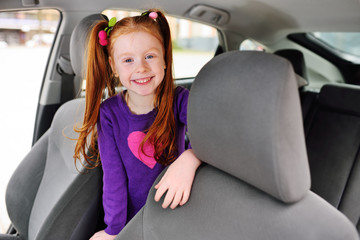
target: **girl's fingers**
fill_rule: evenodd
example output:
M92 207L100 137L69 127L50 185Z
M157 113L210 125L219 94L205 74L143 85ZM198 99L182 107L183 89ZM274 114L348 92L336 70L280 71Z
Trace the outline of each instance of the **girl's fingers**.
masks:
M163 185L159 185L156 192L154 199L157 203L158 202L162 196L168 189L168 187L166 187Z
M157 189L162 185L164 178L166 174L161 178L161 179L155 186L154 188Z
M167 208L173 200L175 195L175 192L172 190L170 188L166 194L164 201L162 205L163 208Z
M181 191L177 191L179 192L176 192L175 196L172 202L170 207L171 209L175 209L179 204L183 196L183 192Z
M188 200L190 195L190 191L189 190L185 190L183 194L182 199L180 203L180 206L183 206Z

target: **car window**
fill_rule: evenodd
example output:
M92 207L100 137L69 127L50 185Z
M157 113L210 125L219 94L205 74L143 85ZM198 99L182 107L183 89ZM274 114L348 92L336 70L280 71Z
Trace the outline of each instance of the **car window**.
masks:
M265 51L265 48L259 43L253 40L249 39L245 39L245 40L241 42L239 49L239 50L243 51L247 50L260 51Z
M318 43L322 44L325 47L337 55L349 61L356 63L360 63L360 33L354 32L314 32L310 34L309 33L310 39L316 39Z
M218 33L216 28L206 25L184 19L168 16L167 16L171 31L173 43L173 53L174 75L175 79L188 78L192 78L196 76L199 71L208 61L214 57L218 44ZM140 15L140 12L133 12L118 10L106 10L102 13L109 17L107 18L115 17L118 19L128 16Z
M44 73L50 51L60 19L60 14L57 10L46 10L19 11L5 12L0 12L0 66L2 66L0 73L1 87L0 102L2 119L1 117L0 131L2 135L2 139L6 142L6 147L2 146L1 151L3 160L0 169L0 233L5 232L9 226L9 222L5 206L5 189L11 175L19 163L31 148L38 99Z

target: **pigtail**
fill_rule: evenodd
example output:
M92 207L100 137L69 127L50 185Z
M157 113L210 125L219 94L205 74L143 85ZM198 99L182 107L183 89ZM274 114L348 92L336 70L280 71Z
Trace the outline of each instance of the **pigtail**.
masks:
M105 87L109 90L109 95L115 95L115 88L110 65L108 59L108 50L103 46L99 44L99 39L98 35L99 31L104 30L109 23L105 20L98 22L93 28L89 36L87 54L86 88L85 95L85 112L82 127L73 129L80 134L75 148L74 161L80 160L82 165L88 168L95 168L100 164L100 160L97 145L97 136L96 125ZM88 145L87 140L90 135L90 146ZM81 154L84 158L85 162L81 162Z
M153 145L154 145L155 151L154 157L159 164L167 165L174 161L178 156L178 152L176 144L176 125L175 123L173 106L175 91L175 87L172 70L172 44L169 25L164 15L160 10L152 9L142 16L148 17L150 12L156 12L158 16L154 21L156 21L163 39L165 57L164 55L166 66L164 79L156 91L155 104L158 110L157 115L152 125L149 129L141 145L142 152L144 152L143 147L146 141L150 140Z

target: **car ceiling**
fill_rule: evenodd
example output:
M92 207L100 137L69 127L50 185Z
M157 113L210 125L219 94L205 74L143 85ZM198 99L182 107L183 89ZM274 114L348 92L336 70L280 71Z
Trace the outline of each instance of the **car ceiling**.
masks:
M248 0L203 0L199 3L223 10L230 14L230 18L227 23L217 27L224 31L241 33L241 35L252 38L264 43L270 43L291 33L313 31L360 32L360 0L296 0L260 0L256 1ZM152 7L156 7L164 9L168 14L178 16L187 16L188 9L197 4L194 0L129 0L125 1L103 0L99 1L79 0L2 0L0 3L0 9L15 9L24 8L23 2L27 2L38 1L39 3L32 8L57 8L64 12L98 12L102 10L111 8L132 9L148 9Z

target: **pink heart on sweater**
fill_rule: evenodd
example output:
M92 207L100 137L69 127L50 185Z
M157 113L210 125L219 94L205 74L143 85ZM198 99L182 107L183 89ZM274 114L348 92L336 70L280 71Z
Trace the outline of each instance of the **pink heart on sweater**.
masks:
M154 151L154 146L152 145L147 141L144 145L143 149L144 149L145 154L141 151L140 147L141 143L145 137L147 135L146 134L140 131L136 131L129 134L128 139L128 145L130 149L134 156L142 162L147 166L152 169L156 165L156 161L153 156L154 156L155 150Z

